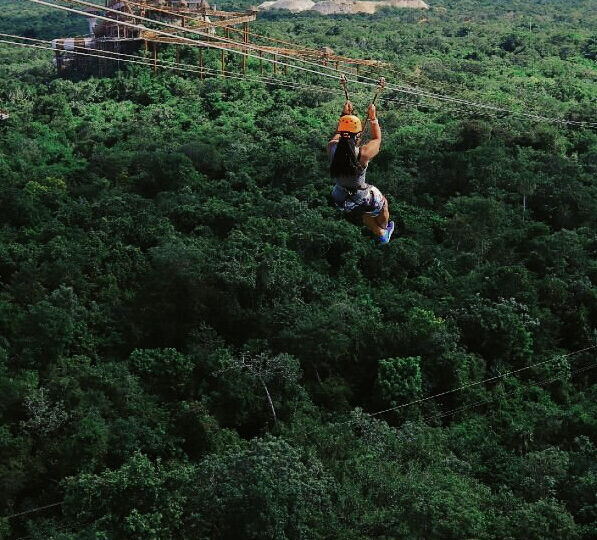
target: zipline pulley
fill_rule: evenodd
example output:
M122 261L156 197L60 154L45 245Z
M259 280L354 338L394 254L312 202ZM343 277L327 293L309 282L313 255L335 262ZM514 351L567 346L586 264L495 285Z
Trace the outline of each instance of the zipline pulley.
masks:
M386 83L385 77L380 77L371 105L375 105L377 99L380 94L384 91ZM361 139L363 138L366 132L367 127L370 120L369 117L369 112L367 109L365 120L361 134Z
M343 73L340 77L340 84L344 91L345 95L347 101L350 101L347 86L347 79L345 75Z
M385 77L380 77L379 81L378 82L378 86L376 90L376 92L372 101L372 104L375 104L376 101L378 96L385 90L386 82Z
M383 91L385 89L386 83L385 77L380 77L374 96L372 100L371 104L375 104L378 97ZM342 74L340 77L340 85L344 92L347 101L351 101L350 100L348 89L348 81L346 75Z

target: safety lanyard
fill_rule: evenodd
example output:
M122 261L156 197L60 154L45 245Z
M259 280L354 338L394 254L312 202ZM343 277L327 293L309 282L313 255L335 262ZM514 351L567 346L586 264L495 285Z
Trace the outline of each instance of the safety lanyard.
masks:
M374 96L371 102L372 105L375 105L378 96L382 93L385 88L386 82L384 77L380 77ZM346 100L350 101L348 89L348 82L346 77L343 73L340 77L340 84L345 94ZM364 137L369 121L369 115L367 110L365 121L359 139L361 139Z

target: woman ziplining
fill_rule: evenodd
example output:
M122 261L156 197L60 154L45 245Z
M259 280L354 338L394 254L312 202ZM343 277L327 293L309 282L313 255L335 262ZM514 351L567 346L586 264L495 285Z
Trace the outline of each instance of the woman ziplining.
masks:
M368 109L365 127L357 116L353 114L354 110L349 98L346 86L346 79L343 75L341 82L346 95L346 101L344 105L337 130L327 146L330 165L330 174L335 183L332 193L332 197L337 208L343 213L352 217L362 218L363 223L375 234L380 244L388 244L394 230L394 222L389 220L389 210L387 200L377 187L366 183L366 175L369 162L379 153L381 142L381 130L376 113L375 100L386 84L382 77L374 98ZM365 144L360 144L369 120L371 124L371 139Z

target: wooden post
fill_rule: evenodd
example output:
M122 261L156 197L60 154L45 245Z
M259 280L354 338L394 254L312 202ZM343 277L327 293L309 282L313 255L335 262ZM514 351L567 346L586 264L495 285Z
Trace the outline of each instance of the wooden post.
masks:
M199 71L200 79L202 80L204 79L203 60L203 49L200 48L199 51Z
M226 66L226 58L224 50L222 48L222 77L226 78L226 74L224 73ZM226 26L224 28L224 32L226 36L226 38L230 38L230 27Z
M288 64L285 64L284 67L284 71L285 75L288 75Z
M275 76L277 73L277 61L276 63L277 56L275 53L273 56L274 63L273 61L273 70Z
M154 67L153 72L154 70L154 75L157 74L157 44L155 41L153 44L153 57Z
M180 47L181 46L177 45L176 50L176 59L177 67L180 63Z
M264 70L263 61L262 59L263 55L262 51L259 51L260 61L260 73L262 77L264 74Z
M248 50L246 46L243 50L242 65L242 70L244 76L246 72L246 57ZM248 24L244 22L243 27L243 43L246 45L248 42L248 32L247 28Z
M249 23L246 23L246 42L248 46L250 43L250 36L249 27ZM249 50L248 48L248 52L250 52Z

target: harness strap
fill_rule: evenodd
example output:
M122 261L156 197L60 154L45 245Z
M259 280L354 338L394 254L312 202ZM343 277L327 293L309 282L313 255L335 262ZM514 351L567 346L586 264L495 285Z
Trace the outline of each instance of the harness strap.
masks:
M374 97L371 104L374 105L379 95L385 88L385 86L386 82L384 77L381 77L378 84ZM369 116L368 111L367 113L361 134L361 138L364 137L369 121Z
M344 186L338 185L345 193L346 197L343 202L336 205L344 212L351 212L358 208L362 208L364 204L369 208L371 201L365 198L366 194L363 199L359 200L355 200L358 191L369 191L369 194L371 194L371 186L367 185L363 188L357 188L351 189Z

